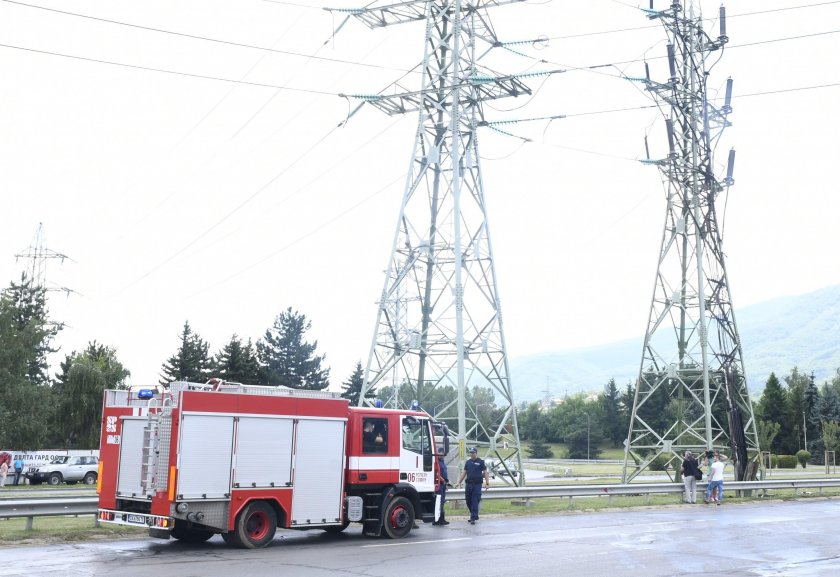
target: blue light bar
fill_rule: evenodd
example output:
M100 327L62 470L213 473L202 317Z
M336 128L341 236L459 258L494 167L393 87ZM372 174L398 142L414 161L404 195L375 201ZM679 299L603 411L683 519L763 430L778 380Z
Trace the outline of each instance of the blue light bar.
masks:
M142 399L150 399L154 397L155 395L155 391L151 389L142 389L137 392L137 398Z

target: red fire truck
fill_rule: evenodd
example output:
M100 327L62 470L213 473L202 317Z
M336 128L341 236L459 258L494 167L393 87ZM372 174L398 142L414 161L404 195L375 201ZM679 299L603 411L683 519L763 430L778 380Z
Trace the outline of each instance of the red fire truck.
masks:
M424 412L352 407L334 393L241 385L215 380L205 384L175 382L162 392L149 389L140 391L110 390L105 392L97 489L99 496L99 521L147 527L152 537L173 538L188 542L203 542L219 532L227 544L247 548L263 547L272 541L277 527L341 532L352 522L360 522L365 535L401 538L409 534L416 520L433 522L437 464L432 424Z

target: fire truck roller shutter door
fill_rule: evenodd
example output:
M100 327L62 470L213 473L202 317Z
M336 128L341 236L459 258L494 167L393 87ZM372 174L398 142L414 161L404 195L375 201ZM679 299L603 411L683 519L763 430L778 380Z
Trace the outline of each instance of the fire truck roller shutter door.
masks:
M345 421L334 420L300 419L297 424L295 456L294 487L292 506L292 526L314 525L337 522L341 519L342 497L342 485L344 470L344 455Z
M117 491L118 496L142 496L144 492L141 482L142 476L141 472L143 451L143 430L147 422L147 418L123 418L122 431L120 439L120 452Z
M182 420L179 470L177 478L178 487L176 491L179 499L222 499L229 498L230 491L233 429L233 416L224 416L185 414Z
M234 486L242 488L257 487L285 487L291 484L291 468L293 433L293 420L285 418L241 417L237 426L236 453L234 479Z

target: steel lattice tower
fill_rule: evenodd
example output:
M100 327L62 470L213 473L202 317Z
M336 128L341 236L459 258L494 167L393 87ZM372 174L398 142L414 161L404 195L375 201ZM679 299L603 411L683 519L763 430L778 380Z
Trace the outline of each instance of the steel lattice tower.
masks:
M629 482L658 458L665 458L678 471L685 449L696 452L719 448L735 456L736 480L755 475L755 460L759 452L755 421L747 389L742 352L730 292L715 201L731 186L734 150L730 152L726 178L719 179L714 176L713 151L729 121L732 80L727 81L725 102L719 108L707 99L707 59L712 52L722 50L727 41L724 8L720 7L720 36L713 40L703 29L702 17L696 14L691 0L674 1L666 11L647 10L648 18L661 20L669 40L667 47L670 77L665 83L652 82L646 63L646 77L642 80L664 113L670 152L666 159L648 162L658 165L666 183L667 208L653 296L625 452L623 482Z
M449 425L459 442L459 467L464 460L465 443L477 445L484 456L492 456L521 471L521 455L478 149L477 129L484 123L483 101L532 93L516 76L501 76L478 65L477 44L484 41L488 50L498 44L486 9L522 0L481 0L469 3L458 0L417 0L376 8L371 7L349 12L372 28L425 20L426 27L422 87L418 90L397 90L391 95L356 96L390 115L419 112L419 121L376 323L361 396L379 386L409 384L416 400L423 406L428 392L439 386L453 386L458 394L447 407L457 404L457 422ZM482 410L468 401L467 389L476 386L490 388L495 396L493 411Z
M65 259L69 259L69 256L54 251L46 247L46 242L43 228L43 223L39 223L36 233L31 245L22 252L15 255L16 259L28 259L30 262L27 270L28 278L30 278L34 287L40 288L46 291L61 291L66 293L75 292L71 289L64 287L47 287L47 264L49 260L59 260L63 263Z

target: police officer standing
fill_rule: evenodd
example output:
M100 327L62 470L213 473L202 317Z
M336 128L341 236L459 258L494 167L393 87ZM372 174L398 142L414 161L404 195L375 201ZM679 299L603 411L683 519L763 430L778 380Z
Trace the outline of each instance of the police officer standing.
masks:
M479 518L479 508L481 496L481 488L482 480L484 480L486 489L489 489L489 472L484 461L478 457L476 448L472 446L469 450L469 458L464 464L464 468L458 481L459 487L466 477L465 494L465 499L470 512L469 524L474 524Z

